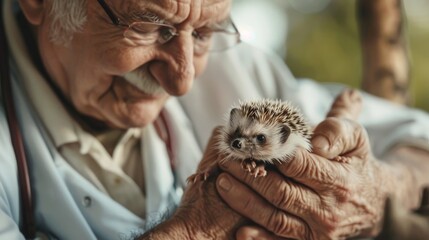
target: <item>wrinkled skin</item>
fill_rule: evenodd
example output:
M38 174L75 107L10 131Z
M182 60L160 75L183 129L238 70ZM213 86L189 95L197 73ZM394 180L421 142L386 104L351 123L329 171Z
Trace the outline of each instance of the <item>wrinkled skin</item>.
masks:
M173 219L179 220L193 239L232 239L235 233L237 239L246 239L251 236L261 239L280 239L284 238L305 239L342 239L374 230L381 217L381 209L384 202L384 192L367 186L373 183L378 183L382 180L376 177L380 168L371 154L366 133L360 125L349 119L358 117L361 103L359 95L353 91L347 91L338 97L328 118L316 127L314 136L323 136L335 145L328 150L323 140L313 138L314 154L299 150L294 159L278 166L278 171L270 171L266 177L254 178L241 168L239 161L228 161L220 166L224 171L217 180L217 190L230 207L262 227L252 225L227 207L214 191L213 181L216 174L212 175L205 181L198 181L189 185L179 209ZM204 169L214 161L218 161L223 158L211 147L217 134L216 129L199 168ZM244 181L248 186L239 183ZM348 108L353 104L355 108Z
M34 36L44 68L57 89L57 93L71 109L72 114L83 127L90 131L96 128L112 128L127 129L131 127L143 127L153 122L158 116L169 96L181 96L191 89L194 79L203 72L207 62L208 52L197 53L194 49L193 31L221 22L229 15L231 0L174 0L170 1L148 0L117 1L105 0L109 7L127 23L137 21L130 16L139 11L149 11L177 29L178 35L167 43L160 45L138 46L122 36L125 29L113 26L110 20L97 1L86 1L87 20L80 30L74 33L72 41L65 45L53 43L50 39L50 32L53 19L50 13L50 1L34 0L25 1L19 0L21 9L34 31ZM163 239L188 239L197 237L204 238L211 236L215 239L223 238L236 230L231 230L241 218L224 204L216 193L213 180L189 188L175 217L148 233L150 239L155 239L159 236ZM140 89L124 80L123 75L137 70L145 66L148 70L145 74L145 79L150 79L165 91L154 93ZM203 161L215 162L214 156L208 152Z
M235 233L238 227L242 226L247 221L235 211L234 211L223 202L216 190L215 184L215 180L218 173L215 173L204 181L197 181L189 184L182 198L180 206L175 213L170 219L156 227L152 232L148 233L140 239L219 239L235 239ZM214 146L220 132L220 128L216 128L213 132L212 136L208 144L202 160L197 169L204 169L214 161L218 161L221 157Z
M97 1L86 1L87 20L80 30L73 34L73 39L66 45L53 43L50 38L51 26L54 20L50 13L50 1L43 0L31 0L27 1L19 0L20 6L29 23L33 26L41 60L46 71L62 97L73 110L72 116L76 118L81 114L81 124L89 127L100 128L100 125L110 128L127 129L131 127L143 127L154 121L158 116L169 96L180 96L186 93L191 89L194 79L204 71L207 62L208 52L196 53L194 47L193 31L221 21L228 16L231 0L175 0L169 1L147 0L119 1L105 0L109 7L128 24L141 19L130 17L137 12L150 12L177 28L179 35L163 45L140 46L123 37L124 28L114 26ZM160 93L152 93L141 90L123 79L123 75L137 70L145 66L148 70L143 75L164 90Z
M215 183L215 177L218 175L215 173L204 181L198 181L189 185L182 199L181 205L177 212L176 216L183 219L184 222L190 222L189 219L193 219L196 221L192 221L198 226L189 227L189 231L195 239L234 239L234 233L239 225L245 222L244 218L229 208L220 198L216 190ZM205 168L207 164L211 164L211 162L216 161L221 158L218 153L216 147L208 147L198 168ZM213 132L212 136L207 146L215 146L217 137L220 133L220 128L216 128Z
M231 160L220 166L227 173L222 173L218 179L217 185L220 194L229 206L250 219L263 228L255 226L247 226L240 229L237 234L239 240L251 236L260 239L279 239L283 238L304 239L339 239L359 235L373 235L379 230L377 226L382 216L382 210L386 193L383 189L383 180L380 174L380 165L372 155L367 134L363 127L353 120L358 116L361 102L356 92L352 91L345 91L333 105L333 109L328 114L328 118L315 127L313 141L313 153L298 151L295 157L286 163L277 165L278 171L270 171L266 177L260 178L254 178L242 170L240 165ZM221 187L222 183L229 182L229 191ZM244 196L248 197L240 201L235 200ZM357 107L349 108L352 104ZM258 194L251 192L255 190Z
M298 151L294 159L277 166L278 170L270 170L266 177L254 178L242 169L239 161L227 161L217 171L213 171L207 180L190 184L185 192L181 205L173 217L142 237L142 239L254 239L342 239L354 236L374 236L379 232L385 196L395 191L404 194L404 186L427 184L427 166L420 159L427 159L427 153L422 150L419 154L406 148L391 153L395 156L388 166L377 161L371 154L367 135L364 129L352 119L358 116L361 104L359 95L353 91L346 91L333 103L333 108L328 114L328 118L317 126L312 140L313 153ZM219 162L224 158L213 146L218 133L218 128L212 136L203 159L197 171L208 168L214 161ZM393 170L392 166L405 159L415 165L420 164L421 171L407 174ZM401 199L403 206L412 207L416 198L406 197ZM414 153L415 160L408 158Z
M246 237L250 235L261 237L264 235L276 237L262 228L248 227L251 222L242 216L250 216L249 213L255 212L251 205L240 214L233 210L225 204L216 190L215 181L221 170L213 164L221 161L225 157L218 152L216 145L221 132L221 127L217 127L213 132L205 151L203 158L198 167L197 172L209 172L209 174L196 174L190 177L190 181L182 199L180 206L172 218L161 224L156 229L140 239L164 239L168 238L181 239L247 239ZM246 178L255 178L242 169L239 161L230 161L233 165L235 171L240 172ZM344 95L350 92L346 92L338 98L333 106L333 110L338 111L338 108L342 107ZM277 179L273 179L269 177L257 178L269 182L278 182L275 184L283 184L283 179L279 175ZM248 194L250 193L240 192L239 196L232 196L238 199L234 204L241 204L247 201L240 194ZM225 186L218 180L218 188L221 194ZM357 117L357 113L347 110L347 114L351 114ZM354 109L354 111L359 111L359 101ZM273 190L278 190L278 188L266 188ZM325 214L330 215L327 208ZM330 196L333 200L336 196ZM226 164L223 168L230 165ZM348 96L346 100L350 100Z

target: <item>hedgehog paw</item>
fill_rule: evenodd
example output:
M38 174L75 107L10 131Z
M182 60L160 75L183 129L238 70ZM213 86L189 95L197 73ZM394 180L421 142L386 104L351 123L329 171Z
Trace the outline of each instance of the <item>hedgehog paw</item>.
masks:
M199 181L205 181L210 176L210 172L208 171L204 171L202 172L198 172L189 176L187 179L187 183L189 184L193 184Z
M265 166L264 162L255 160L253 159L246 159L242 161L241 165L243 169L244 169L256 178L257 177L262 177L267 175L267 171L265 170Z
M256 160L250 159L244 159L241 163L242 168L248 172L252 173L253 171L257 166L256 162L254 161Z
M351 160L351 158L344 156L337 156L332 159L338 162L345 163L349 163Z
M252 176L256 177L254 178L261 177L265 177L267 175L267 171L265 169L265 164L261 163L258 163L256 167L250 172Z

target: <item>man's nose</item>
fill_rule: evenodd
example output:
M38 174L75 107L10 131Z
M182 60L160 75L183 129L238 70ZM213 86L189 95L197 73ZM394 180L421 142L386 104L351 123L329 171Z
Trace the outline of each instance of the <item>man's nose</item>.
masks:
M192 85L195 76L195 72L193 60L193 39L191 34L185 31L181 31L178 35L167 43L160 47L160 56L157 60L152 62L149 67L150 72L159 83L170 95L179 96L188 92Z

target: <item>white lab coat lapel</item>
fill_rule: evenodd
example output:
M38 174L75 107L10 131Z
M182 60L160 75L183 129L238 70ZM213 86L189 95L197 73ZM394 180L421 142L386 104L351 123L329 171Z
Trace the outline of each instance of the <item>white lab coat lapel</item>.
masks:
M180 200L182 189L186 183L186 179L190 174L194 173L197 165L201 158L201 151L193 133L192 126L189 120L183 111L176 98L170 98L167 102L163 112L170 135L169 137L171 142L174 160L176 179L171 168L170 161L166 146L162 139L158 135L154 126L150 125L143 129L142 140L142 148L145 177L147 213L148 220L152 217L160 217L159 214L162 214L171 209L171 204L176 203ZM176 184L177 189L174 189L175 180Z
M62 239L117 239L122 234L127 235L132 231L144 226L145 222L109 197L99 191L89 182L77 173L62 157L57 151L47 134L30 107L26 103L25 97L14 81L14 96L18 117L23 134L30 137L24 138L29 165L35 207L35 214L37 218L38 230L46 231ZM90 205L84 202L87 198L91 201Z
M176 98L171 98L166 104L164 114L165 112L166 121L170 131L174 158L178 183L181 186L185 186L187 177L195 172L198 164L202 156L202 151L193 131L193 126L183 109Z
M141 147L142 147L145 178L145 183L147 199L147 216L150 217L155 213L164 213L167 209L169 203L168 200L168 195L172 188L174 183L174 178L171 169L168 154L164 142L159 137L153 125L149 125L143 129L142 140Z

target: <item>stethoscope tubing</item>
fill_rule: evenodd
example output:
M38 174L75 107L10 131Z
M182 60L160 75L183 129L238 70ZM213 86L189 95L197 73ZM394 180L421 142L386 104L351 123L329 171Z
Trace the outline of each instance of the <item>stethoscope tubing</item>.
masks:
M0 0L0 19L2 20L0 26L0 69L1 91L7 118L12 143L15 154L17 164L21 209L22 222L21 231L27 239L34 239L36 235L35 219L34 217L32 196L30 179L27 161L21 132L16 114L15 106L13 101L9 61L9 50L5 33L5 22L3 16L3 2Z

